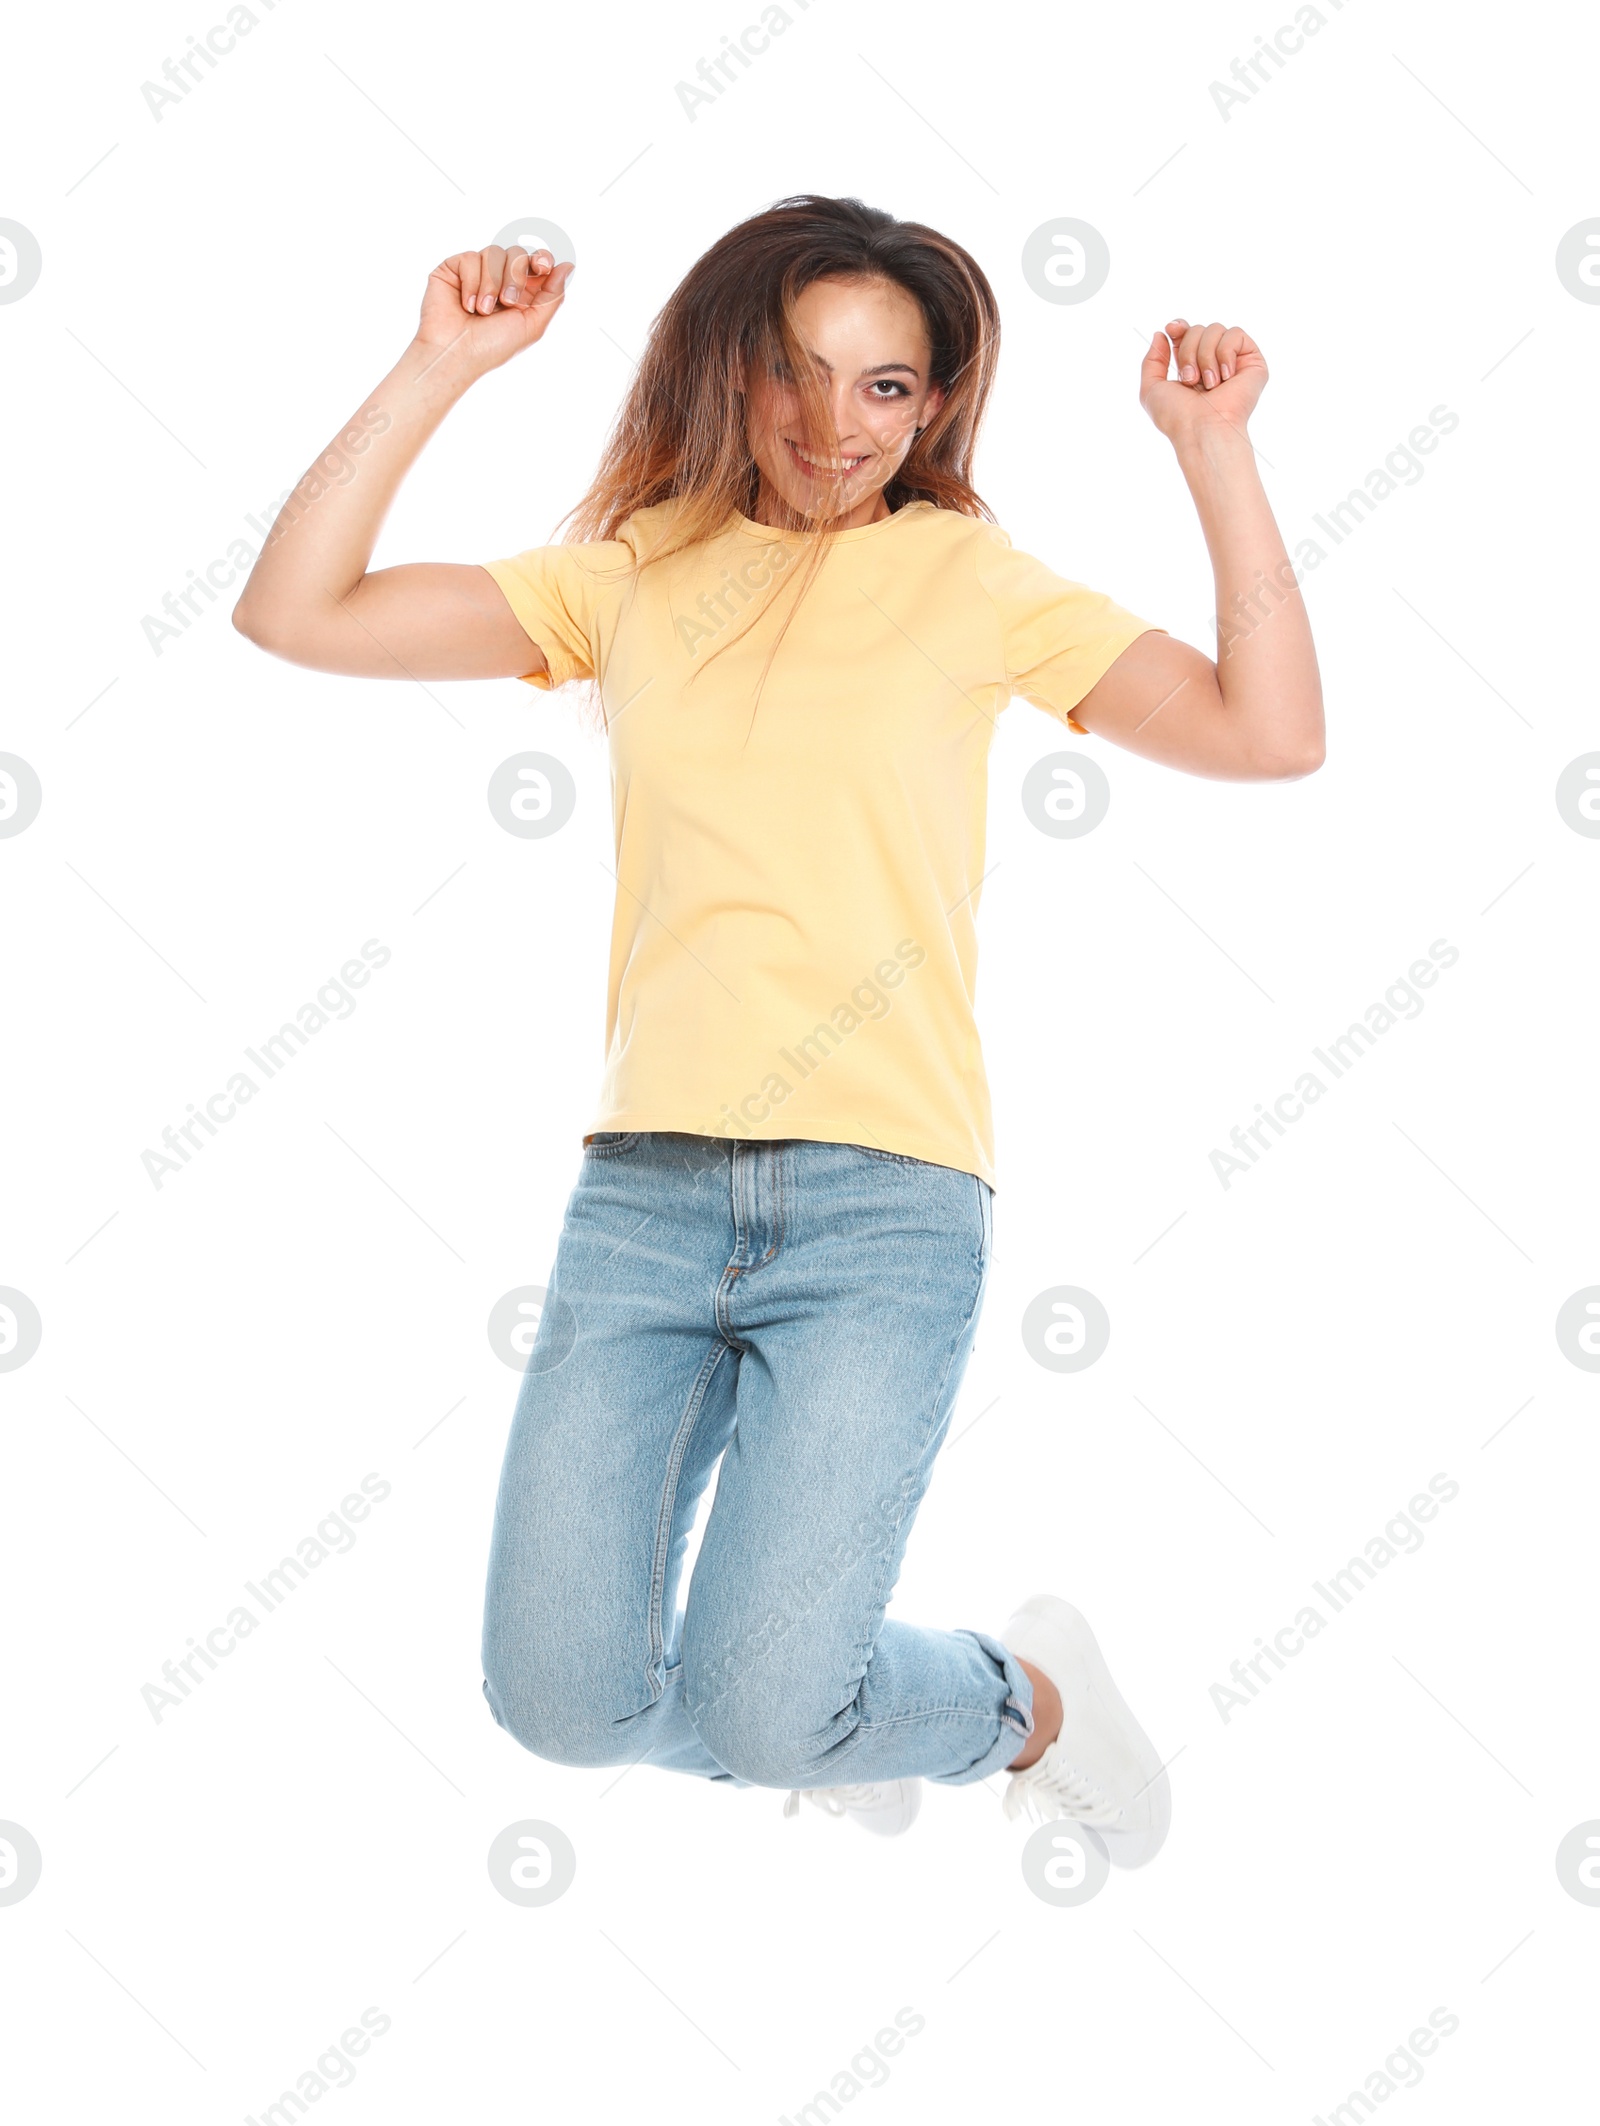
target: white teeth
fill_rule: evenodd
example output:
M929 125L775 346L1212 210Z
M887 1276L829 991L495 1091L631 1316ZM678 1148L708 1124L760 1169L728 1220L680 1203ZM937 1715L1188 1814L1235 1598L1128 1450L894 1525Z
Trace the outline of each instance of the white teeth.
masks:
M798 446L791 443L791 447L803 462L814 469L829 472L838 472L852 470L864 461L864 455L843 461L823 461L813 457Z

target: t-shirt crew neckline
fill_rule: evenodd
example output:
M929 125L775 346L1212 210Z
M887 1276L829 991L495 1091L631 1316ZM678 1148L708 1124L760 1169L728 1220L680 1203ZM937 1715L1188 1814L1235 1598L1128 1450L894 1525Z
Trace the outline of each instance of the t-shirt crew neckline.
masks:
M864 525L847 528L827 535L831 542L856 541L883 532L905 518L936 506L921 498L917 498L890 512L889 516ZM734 512L735 523L746 532L761 539L765 543L786 539L801 539L807 535L801 532L763 524L739 512Z

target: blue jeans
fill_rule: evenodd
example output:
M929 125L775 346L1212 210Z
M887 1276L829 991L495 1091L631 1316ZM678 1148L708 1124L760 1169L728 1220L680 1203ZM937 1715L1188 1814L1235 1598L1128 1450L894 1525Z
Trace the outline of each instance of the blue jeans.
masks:
M601 1134L586 1146L510 1432L494 1520L482 1651L485 1694L498 1724L539 1757L574 1766L648 1762L740 1786L823 1787L917 1776L959 1786L1008 1765L1032 1730L1032 1682L991 1634L886 1621L885 1611L966 1364L987 1279L993 1192L979 1176L903 1156L814 1140L749 1141L670 1133ZM722 1457L684 1608L676 1593L698 1500Z

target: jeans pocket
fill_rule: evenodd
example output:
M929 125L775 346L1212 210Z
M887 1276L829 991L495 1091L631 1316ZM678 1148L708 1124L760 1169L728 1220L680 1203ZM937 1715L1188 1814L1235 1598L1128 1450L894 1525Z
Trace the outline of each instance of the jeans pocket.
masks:
M930 1163L910 1156L859 1144L852 1144L849 1148L866 1157L883 1162L915 1167L924 1166Z
M986 1269L990 1261L993 1247L993 1189L981 1176L973 1176L979 1202L980 1230L980 1264Z
M598 1132L593 1134L584 1146L585 1156L612 1156L632 1150L639 1144L643 1133L638 1131L628 1132Z

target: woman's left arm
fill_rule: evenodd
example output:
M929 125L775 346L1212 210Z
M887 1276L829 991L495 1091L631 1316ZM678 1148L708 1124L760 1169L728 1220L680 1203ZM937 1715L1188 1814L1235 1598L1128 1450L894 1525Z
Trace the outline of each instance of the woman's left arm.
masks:
M1176 318L1154 336L1141 371L1141 404L1173 445L1199 515L1214 570L1218 635L1216 663L1191 645L1152 630L1135 639L1080 702L1073 714L1085 729L1149 758L1204 777L1245 780L1298 778L1314 771L1324 759L1324 723L1320 676L1304 603L1259 475L1246 423L1267 379L1267 367L1255 343L1239 328L1193 325ZM1167 378L1169 336L1180 374Z

